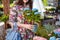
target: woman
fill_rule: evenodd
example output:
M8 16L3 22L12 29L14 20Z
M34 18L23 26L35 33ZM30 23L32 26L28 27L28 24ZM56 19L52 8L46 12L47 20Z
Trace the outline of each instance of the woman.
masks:
M30 24L23 24L24 22L23 12L26 8L29 8L30 10L32 10L32 0L19 0L15 3L16 4L12 9L10 9L11 11L10 11L10 16L9 16L10 17L9 20L12 27L14 28L13 26L15 21L16 22L17 21L17 26L18 26L18 28L21 35L22 40L31 40L33 38L34 34L33 32L30 31L32 30L33 27L33 25L30 25ZM16 18L16 17L18 17ZM16 20L16 19L18 19ZM17 20L18 20L18 21Z
M16 4L15 2L16 5L12 8L10 10L10 14L9 19L10 23L13 22L14 22L16 14L17 14L17 19L21 24L23 20L24 22L23 12L24 10L28 8L28 9L32 10L32 0L17 0Z

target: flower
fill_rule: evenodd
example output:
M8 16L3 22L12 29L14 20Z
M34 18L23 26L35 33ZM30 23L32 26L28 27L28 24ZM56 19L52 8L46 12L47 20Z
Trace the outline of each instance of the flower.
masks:
M32 10L34 11L39 9L33 8Z
M60 28L56 29L54 31L55 34L60 34Z
M33 14L40 14L40 12L36 12Z

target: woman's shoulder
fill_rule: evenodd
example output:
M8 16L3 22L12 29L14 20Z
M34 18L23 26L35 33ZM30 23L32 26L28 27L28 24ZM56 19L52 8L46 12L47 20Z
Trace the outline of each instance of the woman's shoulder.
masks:
M10 14L14 14L12 15L16 14L15 11L16 11L16 7L15 6L11 8L10 9Z
M16 10L16 6L14 6L9 9L11 10Z

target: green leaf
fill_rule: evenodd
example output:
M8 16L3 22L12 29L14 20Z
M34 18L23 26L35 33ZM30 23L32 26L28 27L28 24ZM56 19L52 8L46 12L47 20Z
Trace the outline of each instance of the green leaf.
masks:
M1 18L0 21L4 21L4 22L8 20L9 17L5 15L2 15L2 17L0 17Z

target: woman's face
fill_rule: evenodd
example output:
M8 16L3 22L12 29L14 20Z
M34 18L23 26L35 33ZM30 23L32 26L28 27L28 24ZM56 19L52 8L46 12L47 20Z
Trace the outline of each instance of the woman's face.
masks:
M23 0L24 3L27 3L29 1L27 0Z

